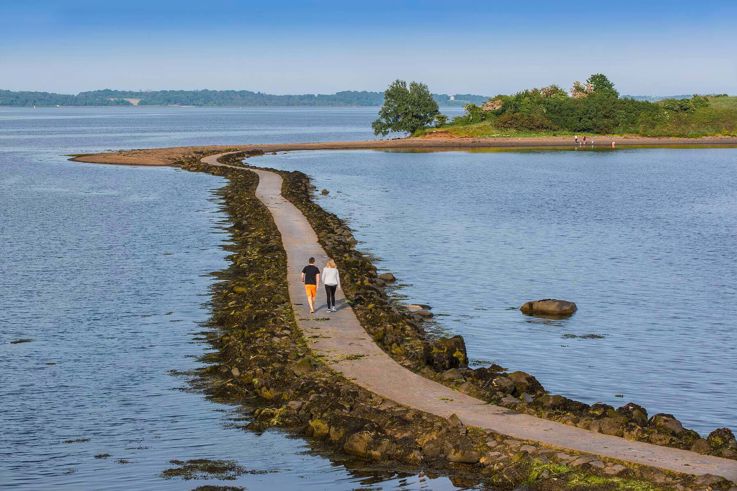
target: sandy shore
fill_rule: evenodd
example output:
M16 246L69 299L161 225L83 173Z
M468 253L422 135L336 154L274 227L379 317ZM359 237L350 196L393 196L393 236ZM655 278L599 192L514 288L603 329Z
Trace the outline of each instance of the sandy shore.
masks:
M495 148L574 147L571 136L555 137L493 138L409 138L386 140L276 144L261 144L194 146L125 150L94 154L76 155L71 160L81 162L127 165L162 166L171 165L185 155L200 152L208 153L232 151L254 151L273 152L307 150L359 150L363 149L386 150L431 151ZM595 136L596 148L610 148L614 141L617 147L636 146L659 147L690 146L716 147L729 146L737 146L737 137L671 138L659 138L616 136Z

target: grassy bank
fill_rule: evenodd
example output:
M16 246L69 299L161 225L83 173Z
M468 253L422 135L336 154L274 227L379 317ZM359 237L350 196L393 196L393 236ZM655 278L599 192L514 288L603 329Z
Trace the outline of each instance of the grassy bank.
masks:
M295 322L286 287L286 258L279 234L268 211L254 196L258 178L251 172L207 167L198 161L203 154L194 154L178 164L188 170L209 172L227 177L229 181L222 191L223 202L232 222L229 267L218 274L220 280L214 288L211 342L217 350L206 359L211 365L202 373L209 396L220 401L243 403L254 409L249 428L259 430L276 426L306 437L319 449L349 456L387 469L414 472L422 470L447 474L458 486L487 485L499 489L513 489L523 485L530 489L621 489L642 490L675 488L704 490L703 481L650 469L605 462L595 457L556 451L465 426L457 418L443 419L400 406L371 394L331 371L309 348ZM352 292L354 305L362 305L367 312L373 311L369 298L357 299L362 290L358 287ZM366 284L356 269L352 275L345 275L343 284ZM339 246L345 251L355 251L355 242L343 234ZM413 351L400 354L408 364L420 364ZM716 489L727 488L720 480Z
M467 105L465 114L442 126L418 130L414 136L467 138L538 137L589 135L660 137L679 137L694 138L710 136L737 136L737 97L721 96L697 96L682 100L668 99L656 102L639 101L618 97L617 93L593 94L578 98L570 97L559 89L543 88L521 92L512 96L498 96L482 106Z

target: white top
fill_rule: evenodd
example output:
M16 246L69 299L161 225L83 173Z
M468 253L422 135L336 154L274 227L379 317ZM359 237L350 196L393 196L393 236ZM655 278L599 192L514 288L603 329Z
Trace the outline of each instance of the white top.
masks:
M340 279L338 270L335 268L325 267L321 275L321 280L325 285L332 286L340 286Z

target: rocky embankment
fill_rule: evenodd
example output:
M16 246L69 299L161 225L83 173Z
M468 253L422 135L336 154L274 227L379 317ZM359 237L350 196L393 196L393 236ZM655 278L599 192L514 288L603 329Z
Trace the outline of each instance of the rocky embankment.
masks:
M504 490L524 485L531 489L728 489L732 485L721 478L678 476L659 470L604 461L594 456L563 452L467 427L454 417L447 420L401 406L370 393L336 374L311 352L295 322L287 290L285 252L270 213L253 194L259 179L251 172L204 166L199 152L179 161L180 168L226 176L230 181L222 191L224 205L232 220L230 267L219 274L220 282L213 288L212 344L218 349L206 358L211 364L205 374L209 395L219 400L245 403L254 408L251 427L257 430L276 425L310 437L322 447L354 455L363 459L443 472L465 487L479 482ZM431 339L424 332L422 320L391 300L371 261L355 249L356 243L346 225L311 201L312 187L303 173L284 173L284 195L298 206L310 220L326 250L335 258L342 270L344 289L358 317L379 345L407 367L466 392L527 412L581 416L577 421L625 417L628 425L636 416L603 407L566 407L574 402L547 395L535 378L522 372L509 373L497 366L474 370L468 369L463 338ZM673 438L680 434L676 425L646 416L639 427L661 434L666 423ZM564 405L551 404L550 397Z
M473 369L468 367L464 339L460 336L431 339L423 328L424 318L413 313L392 299L370 258L355 249L356 242L346 224L336 216L324 210L312 200L314 191L307 176L299 172L281 172L284 179L283 194L303 212L317 233L323 247L336 261L345 279L344 290L362 324L385 350L404 365L424 375L475 397L519 411L606 434L728 458L737 459L737 440L729 428L716 429L705 438L683 426L672 414L649 415L646 409L632 402L617 408L604 404L590 405L547 392L534 376L521 371L510 372L497 365Z

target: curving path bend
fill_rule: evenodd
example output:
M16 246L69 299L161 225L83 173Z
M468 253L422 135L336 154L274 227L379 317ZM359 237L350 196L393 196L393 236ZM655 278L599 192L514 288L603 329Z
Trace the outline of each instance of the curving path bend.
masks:
M337 293L338 313L317 312L319 316L330 319L317 321L308 318L305 296L300 274L309 257L314 257L323 264L327 256L310 224L298 208L281 195L282 177L275 173L258 169L248 169L258 174L259 178L256 195L269 209L281 234L288 261L288 288L297 323L312 349L324 357L332 368L365 389L402 405L446 418L455 413L464 424L477 427L518 439L537 442L545 446L566 450L570 450L691 475L717 475L737 483L737 461L647 443L631 441L512 411L474 398L416 374L397 363L377 345L360 324L351 307L345 304L342 292ZM202 162L210 165L245 170L244 168L222 164L217 160L229 152L203 158Z

